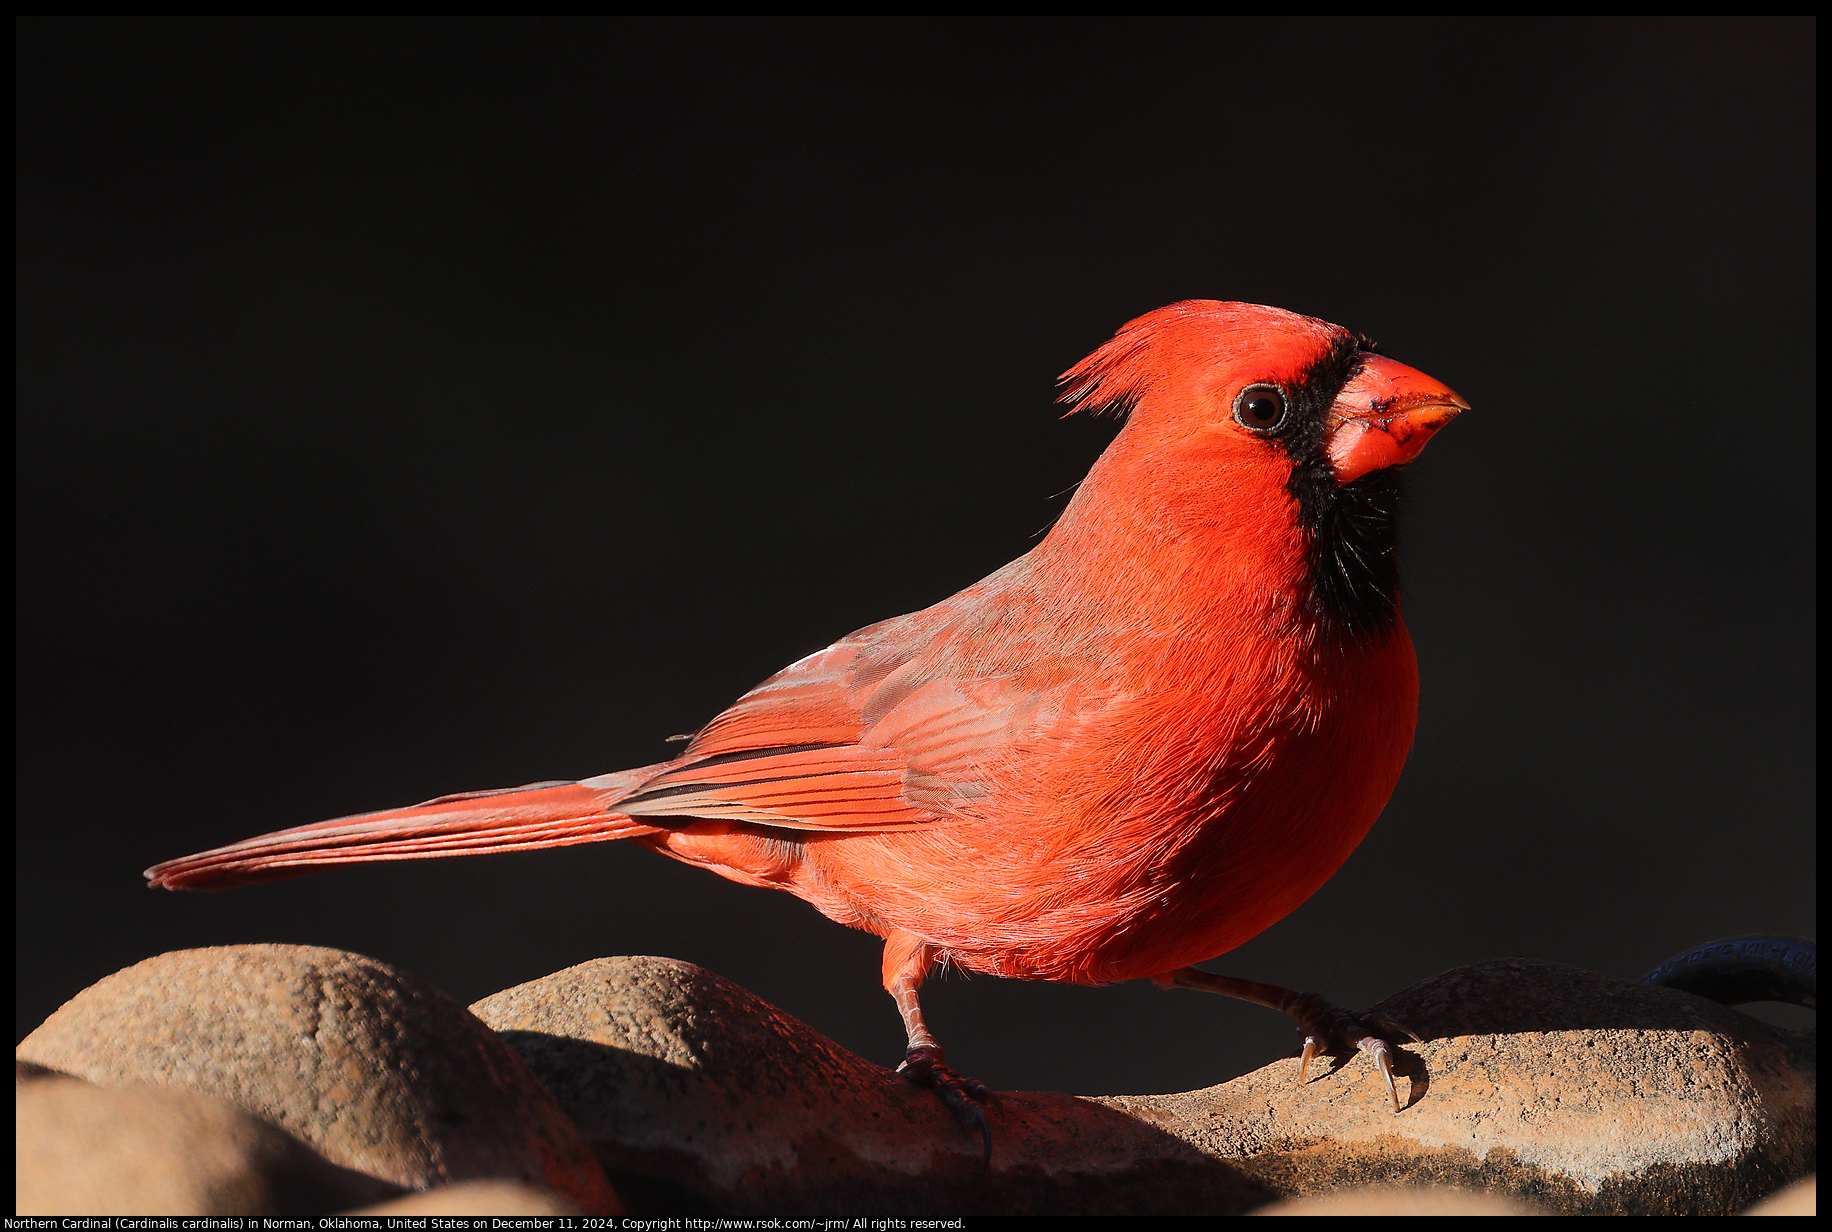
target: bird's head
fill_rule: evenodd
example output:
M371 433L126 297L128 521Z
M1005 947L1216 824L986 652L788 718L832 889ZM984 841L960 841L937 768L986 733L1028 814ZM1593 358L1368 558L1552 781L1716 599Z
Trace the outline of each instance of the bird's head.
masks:
M1184 301L1129 321L1113 339L1064 374L1062 399L1083 410L1129 412L1135 434L1157 449L1327 464L1334 483L1343 486L1371 472L1413 460L1436 431L1469 406L1457 394L1431 377L1381 355L1373 341L1334 324L1273 307L1213 301Z
M1139 317L1063 376L1063 399L1079 409L1125 413L1129 423L1097 467L1103 500L1129 503L1127 513L1172 538L1206 531L1232 541L1259 540L1270 550L1287 542L1303 553L1307 606L1324 629L1337 633L1381 632L1392 624L1397 608L1397 574L1393 559L1399 468L1416 457L1431 437L1469 404L1430 376L1380 355L1373 341L1332 323L1271 307L1214 301L1184 301Z

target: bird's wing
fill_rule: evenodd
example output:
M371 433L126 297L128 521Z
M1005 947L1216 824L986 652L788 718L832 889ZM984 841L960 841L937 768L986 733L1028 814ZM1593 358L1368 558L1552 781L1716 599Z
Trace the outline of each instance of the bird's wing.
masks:
M919 653L933 630L893 630L890 622L859 633L790 666L747 694L698 733L685 756L616 805L632 817L688 817L749 822L792 829L861 832L916 828L955 814L951 806L985 792L989 768L1006 749L1036 736L1062 713L1072 672L1039 679L1032 666L1022 679L1002 673L967 680L937 669Z
M682 817L749 822L793 829L867 831L906 829L933 821L933 814L912 804L904 794L905 760L894 752L861 748L855 744L816 743L728 752L676 765L648 782L639 792L618 802L618 810L635 818Z

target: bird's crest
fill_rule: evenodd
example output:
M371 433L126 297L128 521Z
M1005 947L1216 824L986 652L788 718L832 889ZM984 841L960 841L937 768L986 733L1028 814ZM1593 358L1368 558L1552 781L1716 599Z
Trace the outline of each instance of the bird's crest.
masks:
M1122 326L1115 336L1057 378L1062 388L1057 400L1069 405L1068 415L1080 411L1123 417L1146 391L1153 373L1148 357L1160 335L1175 324L1219 306L1213 301L1183 301L1143 315Z
M1113 338L1060 376L1060 401L1070 404L1070 413L1083 410L1098 414L1126 415L1164 374L1211 363L1237 350L1242 342L1274 333L1291 339L1297 349L1290 358L1300 368L1327 348L1353 336L1328 322L1268 306L1208 300L1185 300L1145 314L1125 324Z

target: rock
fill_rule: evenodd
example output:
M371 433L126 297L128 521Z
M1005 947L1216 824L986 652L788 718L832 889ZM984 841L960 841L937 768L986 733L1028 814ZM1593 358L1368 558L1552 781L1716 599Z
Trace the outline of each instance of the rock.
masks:
M71 999L19 1045L17 1058L105 1084L148 1083L217 1095L285 1129L337 1164L417 1190L475 1178L512 1179L555 1189L593 1214L618 1213L617 1201L576 1129L518 1057L453 999L425 982L369 958L317 947L249 945L176 952L155 957L106 978Z
M1399 1216L1534 1216L1548 1213L1526 1203L1492 1195L1439 1188L1373 1186L1283 1200L1250 1212L1253 1216L1314 1216L1337 1217Z
M70 1077L41 1077L18 1085L16 1093L16 1213L23 1215L129 1215L293 1217L319 1216L400 1194L400 1187L332 1164L277 1127L219 1098L178 1088L145 1086L99 1087Z
M467 1181L401 1197L381 1204L343 1212L348 1215L369 1216L420 1217L434 1215L480 1217L485 1216L575 1216L587 1214L574 1203L551 1190L509 1181Z
M655 1213L800 1214L864 1209L879 1217L934 1214L1239 1212L1267 1202L1275 1193L1130 1115L1062 1095L1002 1093L994 1110L993 1177L980 1165L980 1139L961 1130L931 1093L847 1052L803 1024L722 978L686 962L638 957L595 960L488 997L471 1008L541 1074L579 1126L632 1210Z
M1812 1045L1734 1010L1683 993L1520 958L1459 968L1423 982L1374 1007L1426 1039L1406 1049L1423 1068L1403 1114L1393 1115L1372 1066L1358 1060L1301 1093L1295 1087L1296 1062L1281 1062L1206 1092L1102 1102L1128 1109L1286 1193L1305 1193L1380 1182L1427 1183L1527 1198L1553 1212L1576 1214L1733 1214L1813 1166L1815 1086Z
M56 1070L29 1062L16 1060L16 1084L22 1084L42 1078L49 1077L72 1077Z
M1810 1176L1790 1185L1744 1212L1748 1216L1816 1216L1816 1176Z
M852 1209L866 1198L876 1214L1243 1212L1275 1199L1377 1184L1431 1185L1529 1200L1557 1213L1733 1213L1811 1168L1815 1145L1812 1043L1691 995L1523 959L1448 971L1376 1006L1425 1038L1406 1049L1414 1074L1405 1111L1396 1116L1370 1064L1357 1058L1298 1087L1295 1058L1210 1089L1178 1095L1092 1098L1002 1092L990 1112L995 1144L990 1176L975 1163L976 1146L929 1094L850 1054L718 976L669 959L601 959L495 995L472 1007L547 1081L634 1207L756 1214Z

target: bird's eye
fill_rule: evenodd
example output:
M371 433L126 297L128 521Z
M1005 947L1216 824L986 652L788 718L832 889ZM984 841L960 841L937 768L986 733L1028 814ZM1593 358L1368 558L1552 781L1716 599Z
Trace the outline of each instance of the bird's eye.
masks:
M1251 385L1242 390L1235 400L1234 417L1239 424L1256 433L1267 434L1277 429L1284 423L1287 412L1287 400L1284 391L1274 385Z

